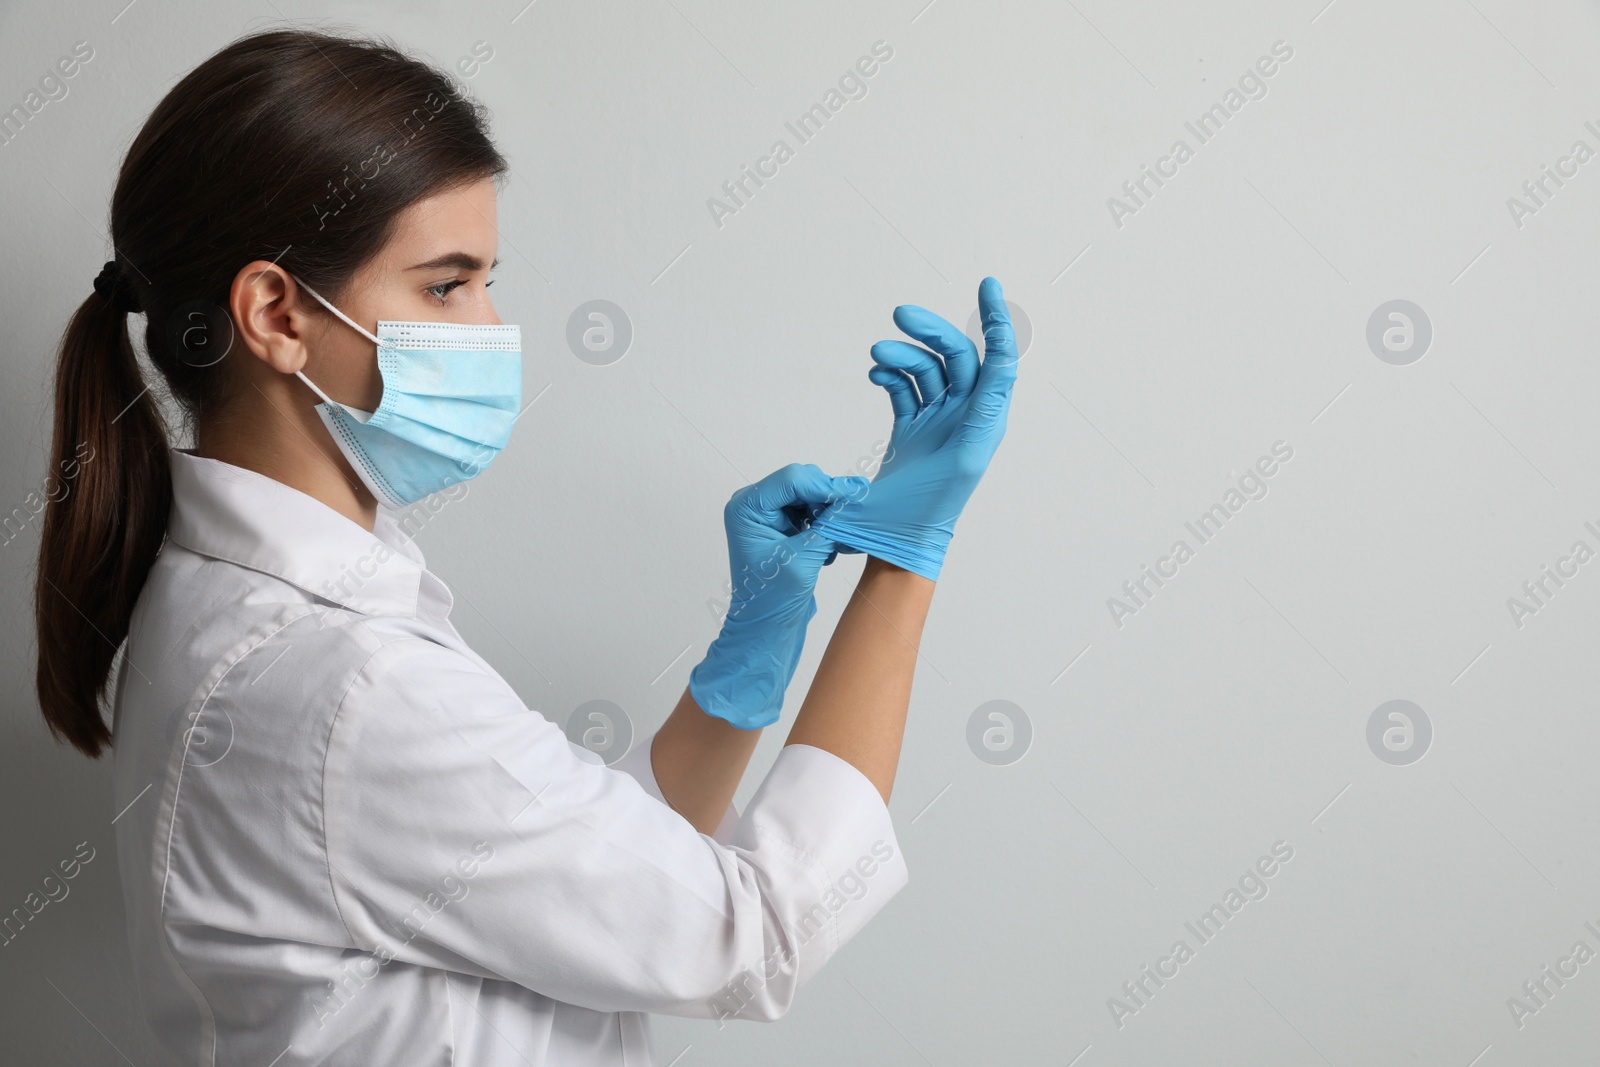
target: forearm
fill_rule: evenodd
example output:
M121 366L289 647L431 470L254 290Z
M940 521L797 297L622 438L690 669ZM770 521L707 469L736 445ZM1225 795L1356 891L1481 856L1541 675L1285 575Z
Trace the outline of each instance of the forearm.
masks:
M933 581L870 556L856 589L833 634L785 744L807 744L830 751L862 771L888 803L899 760L920 638L936 585Z
M853 596L843 612L785 744L805 743L831 752L861 770L888 802L898 764L920 638L936 583L877 558L869 556ZM666 801L702 833L712 834L719 825L747 768L762 731L737 728L724 719L705 714L686 688L673 712L654 737L650 765Z
M659 787L670 806L703 833L712 835L726 812L761 735L761 729L744 729L731 725L727 720L706 714L693 699L687 687L674 710L654 737L650 762Z

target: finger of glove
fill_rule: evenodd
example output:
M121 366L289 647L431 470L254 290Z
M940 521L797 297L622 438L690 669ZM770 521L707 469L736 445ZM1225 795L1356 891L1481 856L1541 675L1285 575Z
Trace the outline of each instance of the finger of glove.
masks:
M1012 387L1016 379L1018 358L1013 327L1000 284L995 278L987 277L980 285L979 302L985 340L985 352L967 424L978 427L992 422L1007 410Z
M970 392L976 383L979 375L979 359L977 349L968 337L945 319L916 305L903 305L896 308L893 316L897 326L910 336L944 357L945 376L952 396L963 396Z
M907 374L895 369L876 365L869 370L868 376L871 381L882 387L888 392L895 420L914 416L919 406L916 390Z
M919 346L896 340L882 340L871 346L871 357L878 365L907 372L915 379L920 395L920 404L925 405L944 395L949 389L944 362L935 354Z
M979 307L985 342L984 360L979 376L981 385L985 377L1014 379L1019 356L1016 348L1015 333L1001 285L997 279L987 276L979 287Z
M825 503L835 495L833 480L814 464L796 464L787 465L761 479L749 487L745 502L748 507L763 518L773 520L772 525L779 526L783 524L783 508L795 505L805 506Z

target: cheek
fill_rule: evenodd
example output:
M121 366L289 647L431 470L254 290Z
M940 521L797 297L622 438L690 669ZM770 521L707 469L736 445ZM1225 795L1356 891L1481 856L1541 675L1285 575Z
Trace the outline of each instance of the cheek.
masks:
M322 373L330 379L328 383L317 382L333 396L353 407L374 412L381 402L383 392L381 376L373 343L341 323L338 330L329 339L324 349L328 369Z
M381 373L377 365L375 354L369 348L368 357L363 364L364 370L362 377L363 385L362 395L363 399L362 405L365 410L374 411L380 406L383 396Z

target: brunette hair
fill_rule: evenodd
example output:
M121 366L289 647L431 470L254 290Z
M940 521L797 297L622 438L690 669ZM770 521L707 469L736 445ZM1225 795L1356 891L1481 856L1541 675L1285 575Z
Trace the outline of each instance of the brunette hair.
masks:
M487 113L446 74L383 41L293 29L244 36L197 66L163 98L129 147L112 196L110 230L115 257L68 324L59 348L50 472L63 491L45 504L35 595L38 700L53 735L95 758L112 740L101 710L117 651L127 636L134 606L165 535L171 499L168 431L151 387L170 397L191 426L228 396L228 363L215 353L233 338L228 295L238 271L253 260L273 260L334 300L360 266L384 245L404 208L449 186L501 175L508 166L487 135ZM144 312L143 348L161 381L146 382L133 346L127 315Z

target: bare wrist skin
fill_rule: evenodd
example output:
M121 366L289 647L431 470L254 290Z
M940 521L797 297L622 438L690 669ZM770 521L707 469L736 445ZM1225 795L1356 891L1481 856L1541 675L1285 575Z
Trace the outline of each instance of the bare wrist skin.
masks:
M857 586L828 645L786 744L808 744L831 752L855 766L877 787L886 804L889 800L900 753L919 643L936 582L880 559L869 556Z

